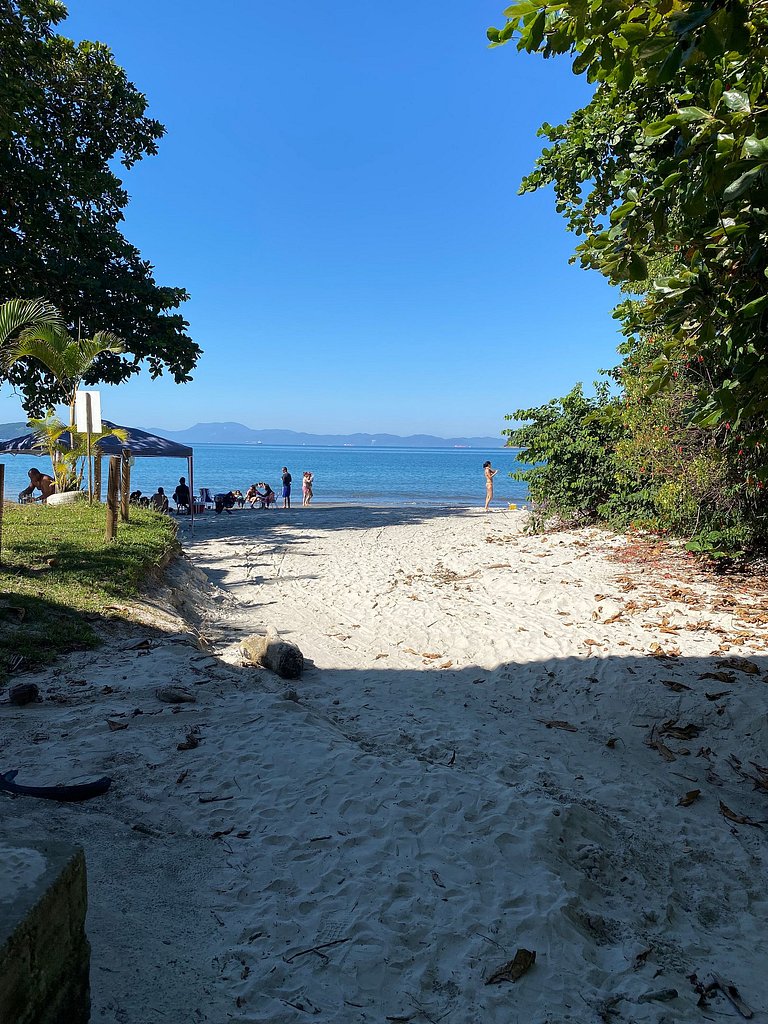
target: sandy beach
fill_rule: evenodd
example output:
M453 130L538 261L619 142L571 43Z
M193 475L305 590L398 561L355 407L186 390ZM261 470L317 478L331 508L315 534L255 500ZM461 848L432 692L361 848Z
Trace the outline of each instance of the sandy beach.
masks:
M54 837L83 843L89 870L93 1020L110 1024L328 1021L559 1024L563 1022L694 1022L739 1016L732 1002L715 990L700 1006L697 985L714 972L735 987L760 1020L768 1010L768 976L764 970L768 797L768 597L753 583L705 574L680 552L595 530L526 536L524 512L320 507L202 517L175 565L129 623L106 622L101 649L64 658L38 681L45 700L24 708L0 707L1 770L19 769L19 782L61 783L108 774L115 780L107 796L70 807L0 794L3 829L20 837ZM243 663L240 641L272 625L304 651L306 672L295 684ZM521 948L536 952L535 964L517 982L486 983ZM167 705L154 692L166 683L189 686L197 702Z

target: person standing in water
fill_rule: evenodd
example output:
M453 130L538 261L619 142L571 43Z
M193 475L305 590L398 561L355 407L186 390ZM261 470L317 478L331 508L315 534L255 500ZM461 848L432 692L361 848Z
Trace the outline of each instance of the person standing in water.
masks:
M290 501L292 477L285 465L282 469L282 486L283 508L289 510L291 506Z
M497 474L498 470L492 468L490 461L486 461L483 465L484 472L486 483L486 498L484 511L487 512L490 504L493 498L493 477Z

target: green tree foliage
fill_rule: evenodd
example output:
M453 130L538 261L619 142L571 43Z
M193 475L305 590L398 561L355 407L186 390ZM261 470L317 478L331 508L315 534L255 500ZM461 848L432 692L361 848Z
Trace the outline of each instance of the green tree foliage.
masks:
M553 183L558 208L582 240L575 251L583 266L599 270L613 283L631 285L645 294L642 303L628 298L616 311L627 336L659 336L664 339L650 364L646 385L652 391L669 387L679 363L696 364L686 402L689 419L698 426L738 435L747 487L768 481L768 76L765 53L768 45L768 4L743 0L560 0L520 0L506 9L506 25L488 32L492 46L515 40L519 49L549 57L568 53L574 70L596 86L592 101L561 126L544 125L540 132L551 142L520 189L526 192ZM655 277L648 267L674 255L673 271Z
M604 381L595 384L595 397L585 397L581 384L577 384L567 395L539 407L517 411L506 420L527 421L522 427L505 430L508 445L521 448L519 461L530 464L531 468L514 474L515 478L527 482L534 509L534 525L538 528L551 518L579 524L596 519L612 519L623 502L630 501L630 491L619 473L616 456L617 445L624 432L618 412L618 399L612 397L609 384Z
M151 266L119 231L128 196L114 170L116 158L127 169L145 156L155 154L164 126L146 116L147 103L103 43L75 43L55 31L67 14L65 6L57 0L0 0L0 300L46 298L60 309L73 332L80 318L84 335L109 328L125 339L125 353L106 351L97 360L86 379L117 383L137 372L144 361L153 377L167 370L177 382L187 381L201 350L186 334L187 322L176 310L188 297L184 289L158 286ZM28 411L39 412L58 399L54 382L36 361L24 361L11 368L10 380L23 393Z

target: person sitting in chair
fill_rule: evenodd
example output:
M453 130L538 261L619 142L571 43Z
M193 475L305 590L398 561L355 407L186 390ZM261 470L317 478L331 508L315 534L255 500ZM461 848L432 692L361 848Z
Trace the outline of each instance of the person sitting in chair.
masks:
M262 482L258 485L264 488L263 492L259 491L256 492L261 502L261 509L267 508L271 505L275 505L276 501L276 497L274 492L269 484L265 482Z
M158 511L164 513L168 512L169 504L167 496L166 496L162 487L158 487L156 492L150 499L150 505Z
M186 483L185 478L181 477L177 486L172 496L178 510L183 507L188 511L190 510L191 497L189 488Z
M41 494L41 501L46 502L48 498L55 493L55 482L51 476L42 473L36 468L31 468L28 472L30 482L29 486L19 493L19 501L21 502L38 500L33 497L34 490L40 490Z
M216 514L221 514L222 511L227 511L228 514L231 514L231 509L234 507L236 499L233 491L214 495L214 504Z

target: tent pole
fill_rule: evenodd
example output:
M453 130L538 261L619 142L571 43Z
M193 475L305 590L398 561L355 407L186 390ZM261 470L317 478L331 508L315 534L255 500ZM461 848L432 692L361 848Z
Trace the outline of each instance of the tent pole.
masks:
M191 454L188 458L188 467L190 495L191 534L194 532L194 481L193 458Z

